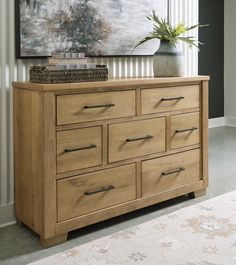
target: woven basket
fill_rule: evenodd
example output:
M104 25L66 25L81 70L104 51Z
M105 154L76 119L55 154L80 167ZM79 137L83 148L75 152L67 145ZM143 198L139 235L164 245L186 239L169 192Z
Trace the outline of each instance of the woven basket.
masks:
M49 84L68 83L87 82L104 81L108 80L108 70L107 66L103 65L97 65L95 69L79 69L57 70L49 70L45 67L39 66L34 66L30 68L30 82L37 83Z

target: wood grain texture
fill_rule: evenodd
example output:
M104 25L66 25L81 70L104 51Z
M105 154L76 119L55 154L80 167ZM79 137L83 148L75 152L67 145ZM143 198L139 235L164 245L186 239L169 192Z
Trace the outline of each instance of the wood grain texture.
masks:
M151 196L145 197L128 202L115 206L92 213L79 217L56 224L56 231L59 233L69 231L87 226L101 221L133 211L152 205L156 204L160 202L174 198L182 195L187 194L193 191L202 189L204 185L203 181L198 181L198 182L185 185L181 187L165 191Z
M206 189L203 189L195 191L189 195L192 196L194 198L198 198L206 195L206 191L207 193Z
M179 77L159 78L121 78L109 79L108 81L100 82L73 83L57 84L40 84L25 82L13 82L13 87L30 90L49 91L70 91L77 90L75 91L81 90L86 94L86 89L93 88L98 91L103 91L104 88L110 88L119 87L124 90L130 87L143 87L147 86L151 87L153 85L155 86L159 84L170 84L171 86L175 86L175 83L179 83L182 85L187 85L190 83L205 81L209 81L210 77L208 76L187 76L183 77Z
M51 246L65 241L69 231L178 196L191 193L197 195L200 191L205 190L208 184L208 152L207 148L208 140L207 136L208 132L207 122L208 118L208 77L185 78L139 79L77 84L46 85L18 83L14 85L15 184L16 196L16 214L18 221L26 225L40 235L41 243L45 246ZM157 91L168 91L164 96L176 97L176 87L185 93L192 101L191 106L183 105L178 109L173 106L158 113L150 113L143 115L143 108L142 93L150 90L153 98ZM110 103L110 99L114 99L117 109L112 115L96 112L87 116L73 117L71 110L84 105ZM173 135L174 131L189 128L195 126L199 128L190 135L184 131L179 138ZM185 171L178 174L168 174L163 178L158 177L162 171L167 173L177 168L186 167ZM96 149L80 150L75 149L92 144L96 145ZM149 139L135 139L147 136ZM196 92L190 95L191 88ZM138 141L125 141L133 138ZM103 101L107 97L109 101Z
M129 159L124 160L111 163L107 163L100 166L71 171L72 172L67 172L55 175L57 180L71 177L84 174L87 173L93 172L97 170L101 170L125 165L133 163L140 162L144 160L153 159L160 157L162 157L172 155L191 150L198 149L201 147L200 144L195 144L197 145L192 145L181 148L176 149L165 152L151 154L137 157L133 157Z
M201 138L202 161L202 168L203 174L202 178L203 178L205 185L205 189L208 185L209 180L208 173L208 128L208 124L209 110L208 106L209 90L209 86L208 82L203 81L202 83L202 87L201 91L202 97L201 116L202 127Z
M164 116L168 117L169 116L194 112L200 112L200 108L190 108L192 109L179 110L166 112L150 114L148 115L143 115L131 117L126 117L113 119L94 121L85 122L81 123L78 123L63 125L56 126L56 130L59 131L71 130L75 129L91 127L100 126L106 125L105 126L112 124L134 121L150 119L159 118Z
M175 115L171 116L171 149L175 149L186 146L198 144L200 143L200 130L201 132L200 123L200 114L201 113L197 112L195 113L191 113L179 115ZM192 128L197 128L192 131L178 132L178 131L191 129Z
M115 92L97 93L85 94L71 95L57 96L57 125L69 124L100 120L116 118L131 116L135 116L136 112L136 108L135 91L125 91L121 92ZM113 105L109 107L98 107L104 105L108 105L111 104ZM94 106L98 106L93 108L85 108L87 107L91 107Z
M124 165L132 163L140 162L144 160L155 159L155 158L167 156L191 150L198 149L201 147L200 144L196 144L198 145L193 145L185 147L167 151L168 152L155 153L137 157L133 157L129 159L114 162L110 163L102 164L104 165L89 168L62 173L56 175L56 179L62 179L87 173L93 172L97 170L101 170Z
M137 194L137 198L141 198L142 196L142 163L141 161L137 161L136 164L136 186Z
M98 126L94 127L80 129L63 131L57 132L57 173L61 173L101 165L102 163L102 126Z
M107 124L103 124L102 129L102 163L104 167L107 163L108 159L108 140L107 142L108 136L108 126Z
M105 125L106 126L110 124L128 122L133 121L144 120L148 119L157 118L165 116L167 117L169 116L181 114L196 112L200 112L200 108L190 108L190 109L171 111L170 111L166 113L157 113L153 114L136 116L132 117L125 117L113 119L100 120L96 121L92 121L80 123L64 125L55 126L57 131L62 131L74 129L90 127L95 126L101 126Z
M155 159L151 160L144 161L142 164L142 196L149 196L169 189L173 189L184 185L190 183L196 182L201 179L200 172L200 150L195 150ZM182 171L176 172L181 169Z
M141 156L154 153L163 152L165 151L165 118L159 118L155 119L150 119L140 121L132 122L125 123L113 124L109 126L108 154L108 158L109 162L113 162L130 158L135 157ZM153 138L148 139L133 141L127 141L137 138L144 137L149 136Z
M200 87L197 85L193 86L184 86L167 88L153 89L143 89L141 93L142 110L142 114L148 114L162 112L184 109L195 108L199 107L200 103ZM177 98L174 101L173 98Z
M43 102L42 93L36 92L31 93L23 90L14 90L14 160L15 182L15 214L17 219L28 226L37 233L43 233L43 198L41 195L43 192L43 181L42 176L44 175L43 160L43 116L41 115L43 110Z
M133 164L101 171L99 171L59 181L57 186L58 190L57 192L58 204L58 220L59 222L90 213L115 205L128 201L136 199L136 179L135 164ZM110 186L114 189L100 192L99 191ZM91 194L86 195L86 191Z
M44 165L44 174L40 177L43 178L43 193L42 195L44 203L44 209L43 207L44 212L43 216L44 220L44 229L42 237L45 239L47 239L55 237L55 229L57 209L56 208L56 177L55 179L56 173L56 133L55 129L56 119L56 103L55 96L53 92L43 93L43 109L44 133L43 137L44 145L43 144L44 151L43 155ZM39 140L36 137L35 141Z
M170 152L171 150L171 114L167 115L166 116L166 152ZM181 114L183 114L182 112Z
M67 241L68 233L63 233L65 234L60 234L50 238L44 239L46 238L40 237L40 243L41 243L43 247L48 248L56 245L61 244Z

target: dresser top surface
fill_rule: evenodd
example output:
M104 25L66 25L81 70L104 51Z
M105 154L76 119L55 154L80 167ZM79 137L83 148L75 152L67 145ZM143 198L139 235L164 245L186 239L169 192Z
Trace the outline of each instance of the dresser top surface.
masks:
M77 90L89 88L97 89L108 88L115 88L119 87L130 88L137 86L144 87L146 86L166 84L171 84L174 86L178 86L178 84L185 83L198 82L211 80L209 76L185 76L184 77L180 77L150 78L122 78L110 79L107 81L76 83L72 83L50 84L45 84L25 82L13 82L13 87L19 89L23 89L39 91L46 91L44 92L50 91L73 90Z

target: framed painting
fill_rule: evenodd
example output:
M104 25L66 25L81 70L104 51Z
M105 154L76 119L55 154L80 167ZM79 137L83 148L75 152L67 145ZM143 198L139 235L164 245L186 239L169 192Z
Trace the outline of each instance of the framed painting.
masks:
M168 0L15 0L16 14L16 50L18 58L27 58L46 57L58 52L83 52L88 56L124 56L153 55L157 48L157 41L153 40L139 47L132 53L134 46L153 29L153 24L146 18L154 9L161 18L167 18L168 14Z

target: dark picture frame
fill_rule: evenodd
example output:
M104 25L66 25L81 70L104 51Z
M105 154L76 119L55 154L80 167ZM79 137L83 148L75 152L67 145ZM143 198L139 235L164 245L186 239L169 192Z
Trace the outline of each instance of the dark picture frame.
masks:
M137 42L148 34L152 29L152 23L146 19L146 15L150 14L153 8L160 6L160 16L169 19L169 0L150 0L150 7L148 6L143 10L145 0L126 0L127 2L120 0L107 0L103 2L106 7L103 6L100 8L102 1L90 0L68 0L63 2L64 8L55 13L54 19L44 19L40 12L46 13L45 8L45 1L39 0L15 0L15 25L16 57L19 59L30 58L44 58L49 57L52 53L65 52L85 52L88 57L118 57L141 56L152 56L157 49L157 41L155 40L139 47L132 53L131 51ZM55 27L50 32L56 36L54 42L50 42L50 36L47 31L42 29L42 26L48 30L49 26ZM49 51L47 46L49 43L53 45L55 42L60 48L53 48ZM78 43L79 34L84 34L81 43L79 48ZM132 4L136 9L140 8L140 15L137 11L132 14ZM65 4L70 2L74 2L73 5L65 9ZM77 25L81 25L82 30L77 34ZM84 16L79 16L82 12L86 12ZM107 10L103 17L102 10ZM67 47L64 40L69 40ZM108 4L111 4L111 9L108 9ZM87 5L90 1L94 4ZM125 27L130 23L130 28ZM99 1L99 5L95 4ZM59 40L63 40L61 44ZM135 21L136 17L139 20ZM54 2L49 0L47 2Z

